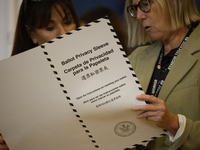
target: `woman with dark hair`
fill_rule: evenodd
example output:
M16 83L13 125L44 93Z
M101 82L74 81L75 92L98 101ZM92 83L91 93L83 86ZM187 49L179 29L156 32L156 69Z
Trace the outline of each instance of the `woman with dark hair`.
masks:
M71 1L69 0L23 0L20 8L17 25L15 33L15 37L13 47L12 56L28 50L49 41L78 27L79 27L79 24L77 16L73 5ZM9 149L1 134L0 135L0 150L7 150Z
M78 27L79 25L77 16L73 5L71 1L69 0L23 0L20 9L19 14L14 41L12 55L14 55L25 51L35 47L56 37L60 35L70 31Z

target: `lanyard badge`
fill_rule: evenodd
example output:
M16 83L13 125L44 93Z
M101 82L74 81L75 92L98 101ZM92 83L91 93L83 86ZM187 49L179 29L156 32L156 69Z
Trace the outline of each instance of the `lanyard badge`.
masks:
M188 32L182 41L176 52L173 57L168 67L166 68L162 67L162 62L164 54L164 48L162 48L160 53L158 61L154 71L154 76L153 74L152 79L153 83L151 88L150 86L151 90L150 88L150 92L149 94L154 96L157 97L158 97L158 95L165 81L165 79L167 75L171 69L175 61L175 60L180 52L183 48L184 45L187 41L189 37L189 36L195 28L198 25L194 26L193 26Z

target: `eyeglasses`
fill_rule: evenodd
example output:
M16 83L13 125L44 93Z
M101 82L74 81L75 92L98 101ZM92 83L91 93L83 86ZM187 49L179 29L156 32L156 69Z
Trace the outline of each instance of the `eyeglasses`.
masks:
M151 4L150 0L142 0L137 4L139 5L131 5L127 7L127 10L131 17L136 18L137 16L137 10L139 6L140 10L146 13L148 13L151 9Z

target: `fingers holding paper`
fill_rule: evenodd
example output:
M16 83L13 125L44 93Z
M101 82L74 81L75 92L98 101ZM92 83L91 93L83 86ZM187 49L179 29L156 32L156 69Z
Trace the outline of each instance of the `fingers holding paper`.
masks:
M159 127L163 129L165 129L172 133L174 135L175 135L179 127L178 118L178 116L173 114L169 112L164 101L156 97L148 95L138 95L136 98L141 101L147 101L151 103L147 105L141 105L135 106L131 109L134 111L142 111L142 113L139 113L137 117L140 119L146 118L147 120L152 121Z
M1 135L0 136L0 150L9 150L9 149L6 143Z

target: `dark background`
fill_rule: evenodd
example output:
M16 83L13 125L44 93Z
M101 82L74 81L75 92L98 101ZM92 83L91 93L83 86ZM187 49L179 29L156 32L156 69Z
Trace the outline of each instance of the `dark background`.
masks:
M196 0L197 5L200 12L200 0Z
M123 14L125 2L125 0L72 0L72 2L73 2L77 12L78 16L79 17L80 17L89 10L95 7L100 6L104 6L109 8L113 11L121 18L123 18ZM198 7L199 11L200 9L200 0L196 0Z
M107 7L111 9L113 11L121 18L123 18L123 13L125 4L125 0L72 0L73 3L77 12L78 16L79 17L80 17L89 10L93 8L99 6L97 7L102 6Z

